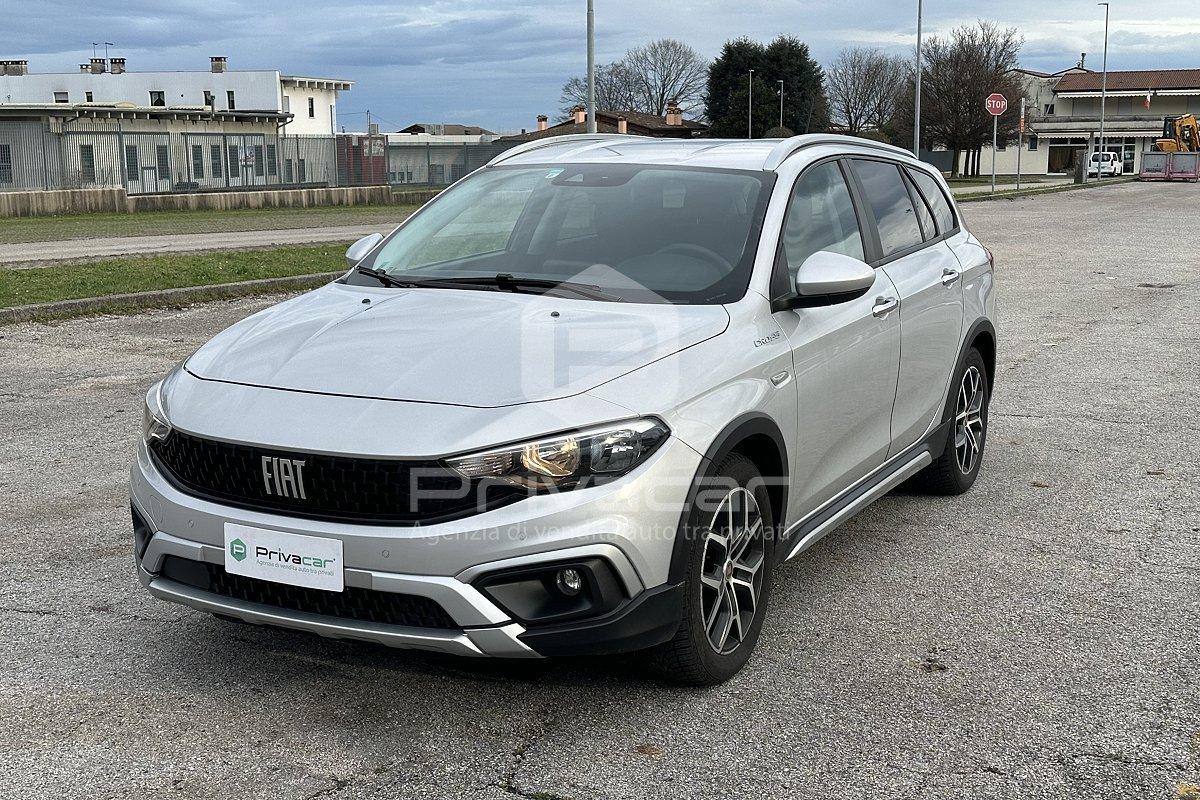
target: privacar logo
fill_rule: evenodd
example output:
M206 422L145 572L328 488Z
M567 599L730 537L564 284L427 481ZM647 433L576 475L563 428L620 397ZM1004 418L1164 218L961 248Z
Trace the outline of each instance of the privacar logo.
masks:
M244 542L240 539L235 539L230 542L229 549L230 554L236 561L241 562L247 557L247 548Z

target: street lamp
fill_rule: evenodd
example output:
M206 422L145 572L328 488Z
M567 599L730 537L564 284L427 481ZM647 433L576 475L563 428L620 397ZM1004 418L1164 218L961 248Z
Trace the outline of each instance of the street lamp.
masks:
M753 98L753 79L754 69L749 69L749 88L748 111L748 139L752 139L752 120Z
M922 0L918 0L917 19L916 73L915 96L914 138L913 151L915 157L920 158L921 97L922 77L922 26L923 4Z
M588 0L587 5L587 118L586 129L588 133L597 133L597 121L595 103L595 39L594 0Z
M1109 16L1109 2L1101 2L1096 4L1105 7L1105 20L1104 49L1102 63L1102 85L1099 132L1100 144L1100 155L1097 164L1097 182L1101 181L1101 171L1105 149L1105 123L1107 80L1107 59Z
M781 79L777 81L779 88L780 105L779 116L779 127L784 128L784 81Z

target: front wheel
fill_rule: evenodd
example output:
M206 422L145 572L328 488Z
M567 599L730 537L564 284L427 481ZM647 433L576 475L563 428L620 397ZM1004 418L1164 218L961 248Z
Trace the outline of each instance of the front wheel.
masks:
M954 495L965 493L977 479L985 447L988 419L989 393L986 364L978 350L971 348L950 389L955 392L952 423L943 452L924 470L916 476L916 482L923 489L933 494Z
M759 636L769 594L774 534L773 511L761 473L747 457L734 453L723 459L711 477L704 478L683 529L676 535L687 536L687 561L682 620L674 638L652 652L656 667L669 679L686 685L699 686L719 684L736 674L747 662Z

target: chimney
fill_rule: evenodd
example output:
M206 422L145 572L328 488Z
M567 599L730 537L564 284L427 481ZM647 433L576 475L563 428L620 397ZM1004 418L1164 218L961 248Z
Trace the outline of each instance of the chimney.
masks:
M543 114L537 116L537 130L542 131L546 130L548 126L548 116Z
M574 124L582 125L587 122L587 113L586 108L582 105L577 105L572 111Z
M90 73L91 69L90 65L86 63L80 63L79 68L81 73Z
M106 72L107 68L107 61L103 58L92 58L90 61L90 70L91 74L102 74Z
M683 123L682 113L677 101L673 99L668 102L666 112L666 123L670 126L681 126Z
M617 132L620 134L628 134L628 127L626 118L623 116L617 116Z
M210 57L211 73L222 73L226 72L228 64L228 59L224 56L216 56Z
M125 72L126 62L126 58L112 58L110 61L110 70L112 74L121 74Z
M28 62L25 60L9 60L0 62L0 74L12 76L23 76L28 74Z
M1084 69L1085 67L1086 52L1082 52L1078 65L1079 68Z

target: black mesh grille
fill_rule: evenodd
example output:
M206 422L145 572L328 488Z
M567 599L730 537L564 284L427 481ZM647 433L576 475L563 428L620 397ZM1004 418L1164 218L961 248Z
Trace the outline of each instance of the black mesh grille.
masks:
M347 587L341 593L287 585L228 573L219 565L168 556L163 559L161 574L171 580L228 598L280 608L364 622L411 627L445 629L460 629L436 601L426 597Z
M483 487L470 484L435 461L369 459L290 452L205 439L173 430L164 441L154 443L150 450L168 478L185 492L227 504L309 518L376 524L411 525L434 523L463 517L519 500L524 494L517 488L494 485ZM291 485L276 485L273 475L287 467L274 461L264 470L264 458L300 461L299 481ZM304 497L299 497L301 481Z

